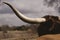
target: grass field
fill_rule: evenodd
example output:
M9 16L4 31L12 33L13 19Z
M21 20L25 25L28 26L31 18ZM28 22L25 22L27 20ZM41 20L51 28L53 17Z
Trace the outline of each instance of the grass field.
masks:
M30 33L27 31L7 31L7 33L2 33L4 32L0 31L0 40L37 40L35 39L39 36L36 34Z

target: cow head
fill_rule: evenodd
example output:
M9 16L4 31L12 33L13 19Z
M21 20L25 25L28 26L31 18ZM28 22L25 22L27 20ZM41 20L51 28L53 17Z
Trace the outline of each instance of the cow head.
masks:
M60 31L60 21L58 17L56 16L47 15L42 18L44 18L47 20L45 22L41 22L37 30L39 36L45 35L48 34L59 34L60 33L59 29Z

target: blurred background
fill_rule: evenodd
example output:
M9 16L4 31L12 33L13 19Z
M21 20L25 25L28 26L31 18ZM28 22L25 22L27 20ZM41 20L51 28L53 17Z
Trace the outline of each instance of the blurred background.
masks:
M1 3L1 2L5 1L10 3L15 7L23 14L28 17L34 18L37 17L42 17L46 15L49 15L60 16L59 12L60 14L60 0L1 0L0 5L0 25L4 25L2 24L6 25L7 24L11 26L15 25L15 26L19 25L17 26L28 24L24 22L19 19L8 6L3 4L2 6Z

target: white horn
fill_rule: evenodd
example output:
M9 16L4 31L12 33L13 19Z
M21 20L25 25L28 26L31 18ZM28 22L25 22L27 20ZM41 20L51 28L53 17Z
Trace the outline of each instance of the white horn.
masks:
M29 23L36 23L45 22L47 20L44 18L29 18L25 16L21 13L14 7L9 3L7 2L2 2L7 5L11 8L18 18L19 18L23 21Z

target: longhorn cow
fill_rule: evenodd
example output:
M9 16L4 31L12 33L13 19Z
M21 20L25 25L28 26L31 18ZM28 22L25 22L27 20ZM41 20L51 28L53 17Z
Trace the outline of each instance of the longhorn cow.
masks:
M56 16L49 15L39 18L30 18L25 16L14 7L13 8L13 4L12 6L11 4L7 2L2 2L5 4L9 6L19 19L20 19L25 22L35 24L40 24L38 28L37 29L38 35L40 36L48 34L56 34L60 33L60 18Z

